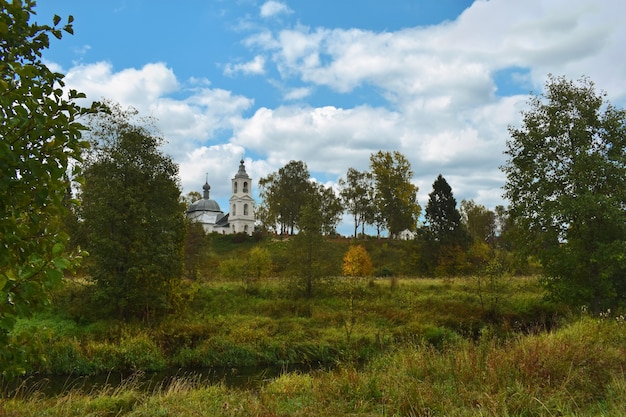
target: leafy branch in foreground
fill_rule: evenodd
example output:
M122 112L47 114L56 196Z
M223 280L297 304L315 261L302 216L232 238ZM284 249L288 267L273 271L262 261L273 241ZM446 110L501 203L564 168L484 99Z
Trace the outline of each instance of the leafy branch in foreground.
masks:
M36 2L0 0L0 172L0 304L0 368L2 377L9 377L23 372L23 348L8 345L8 336L18 317L29 315L37 306L49 302L49 291L61 283L64 271L72 267L81 257L67 254L68 235L63 231L62 217L74 201L67 198L70 182L81 175L81 153L88 144L80 137L83 128L78 119L93 110L80 107L74 101L86 96L74 90L64 91L63 75L52 71L41 61L42 50L49 47L50 35L60 39L64 32L72 33L72 17L61 27L61 17L54 15L53 26L30 23Z

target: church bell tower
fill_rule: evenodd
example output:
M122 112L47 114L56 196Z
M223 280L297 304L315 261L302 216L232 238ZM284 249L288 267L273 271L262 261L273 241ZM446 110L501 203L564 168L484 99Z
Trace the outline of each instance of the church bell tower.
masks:
M231 229L231 233L245 233L252 236L255 224L254 205L254 201L251 195L252 180L245 170L244 160L241 159L238 171L235 176L231 181L232 187L232 194L229 201L230 205L229 221Z

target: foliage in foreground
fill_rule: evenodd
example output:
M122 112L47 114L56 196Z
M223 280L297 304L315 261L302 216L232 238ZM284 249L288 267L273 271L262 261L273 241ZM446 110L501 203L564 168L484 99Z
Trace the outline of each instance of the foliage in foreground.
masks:
M420 344L403 347L376 358L361 369L347 363L341 364L334 370L308 374L288 373L264 383L259 389L251 390L229 388L222 384L205 386L192 379L180 379L151 392L141 391L132 381L115 389L109 388L87 394L76 391L55 398L33 397L9 399L0 405L0 416L56 416L79 415L102 416L184 416L207 415L222 416L245 415L251 416L388 415L426 416L444 415L465 416L574 416L595 415L626 416L626 382L624 376L626 361L626 324L623 318L609 318L597 319L586 317L557 331L517 337L505 343L499 341L486 330L477 342L459 340L441 349Z
M76 176L80 174L79 164L74 165L86 143L81 139L81 132L84 128L77 120L90 110L82 108L73 102L85 95L74 90L64 91L63 75L50 70L41 59L42 50L49 48L49 37L62 38L63 32L72 34L72 17L63 25L59 16L54 16L53 26L31 23L35 2L0 0L0 173L0 324L0 377L21 372L14 364L19 361L19 348L7 344L7 336L18 317L29 315L37 305L49 301L49 290L60 284L64 273L78 259L66 253L67 234L62 231L61 220L67 207L71 205L66 193L70 183L69 175Z

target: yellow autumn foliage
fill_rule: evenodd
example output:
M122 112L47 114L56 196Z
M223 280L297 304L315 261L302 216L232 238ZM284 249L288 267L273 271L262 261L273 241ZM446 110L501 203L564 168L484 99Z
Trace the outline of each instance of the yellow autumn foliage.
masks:
M371 259L365 248L361 245L352 245L346 253L343 259L343 275L351 277L358 277L371 276L373 273L373 267Z

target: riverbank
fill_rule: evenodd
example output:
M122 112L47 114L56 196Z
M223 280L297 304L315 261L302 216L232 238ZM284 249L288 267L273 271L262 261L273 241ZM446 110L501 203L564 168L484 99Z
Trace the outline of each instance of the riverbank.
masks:
M206 385L191 378L179 378L150 392L137 389L132 379L115 387L106 387L88 394L76 392L53 398L31 395L27 398L14 398L0 402L0 416L44 416L55 417L75 415L104 416L245 416L395 415L426 416L444 415L463 416L556 416L580 416L587 415L626 416L626 383L623 371L626 367L626 331L624 318L607 317L583 317L557 330L532 334L520 334L504 341L485 329L476 341L459 338L440 348L427 344L406 344L377 356L360 369L344 362L332 370L309 373L291 372L267 381L256 389L236 389L220 383Z
M185 307L169 318L152 324L91 319L82 315L88 308L80 305L84 284L71 281L57 297L53 309L18 323L12 333L12 342L22 347L26 360L23 364L24 374L65 375L89 375L116 372L129 374L137 371L154 372L166 369L277 367L304 365L323 366L346 362L363 363L389 350L408 344L424 344L440 348L458 339L476 340L486 326L504 339L520 332L535 332L555 327L563 314L557 307L546 302L536 277L513 277L501 282L497 290L486 291L475 278L441 279L360 279L330 278L316 283L315 296L307 300L293 295L288 280L268 280L251 289L240 282L187 282Z

